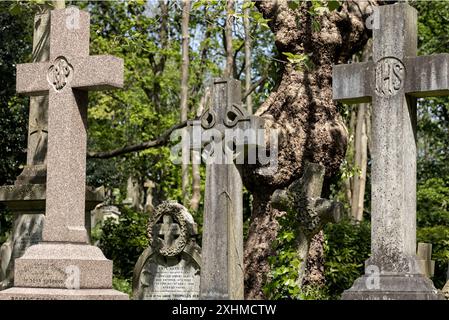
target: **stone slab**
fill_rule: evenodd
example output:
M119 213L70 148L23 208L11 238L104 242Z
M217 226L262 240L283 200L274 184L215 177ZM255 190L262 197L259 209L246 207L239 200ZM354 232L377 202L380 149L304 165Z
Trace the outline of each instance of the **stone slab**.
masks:
M45 243L46 242L29 247L23 256L15 261L15 274L14 287L66 288L71 285L68 284L75 269L79 270L79 288L84 289L108 289L112 288L112 261L105 258L100 249L94 246L83 244L75 244Z
M0 300L129 300L128 295L112 289L82 289L78 290L60 289L38 288L21 288L15 287L0 292Z
M45 212L46 188L46 184L25 184L23 185L16 185L0 186L0 201L6 204L9 209L21 213L26 213L29 211L40 211ZM87 186L85 194L86 198L86 210L93 210L96 205L104 201L104 188L99 188L95 189Z
M422 274L410 275L398 274L396 275L380 275L378 279L378 286L369 288L368 284L373 285L376 280L374 275L365 275L355 281L351 289L345 291L342 296L342 300L444 300L443 296L433 285L432 281Z

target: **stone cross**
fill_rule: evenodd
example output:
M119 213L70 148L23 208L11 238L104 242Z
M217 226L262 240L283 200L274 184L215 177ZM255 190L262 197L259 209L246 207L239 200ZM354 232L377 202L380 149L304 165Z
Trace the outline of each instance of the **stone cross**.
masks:
M240 148L254 143L253 136L242 139L243 134L256 131L262 127L262 120L255 116L249 116L241 106L241 90L240 81L233 79L215 79L213 82L211 107L204 111L200 120L193 121L193 131L200 126L203 131L202 137L198 137L193 132L193 150L200 151L200 142L208 156L206 163L206 183L202 248L202 256L207 258L203 260L200 288L200 299L244 299L243 285L244 277L243 252L243 213L242 180L239 166L232 158L230 162L226 155L237 153L235 151L240 150L240 157L245 153ZM231 134L235 134L236 139L228 139Z
M43 234L43 241L50 241L88 243L88 237L85 226L85 186L87 114L88 90L103 90L123 87L123 60L112 56L89 56L89 14L72 8L64 10L52 10L49 38L50 46L50 56L48 62L21 64L17 66L17 92L29 95L48 95L49 102L48 117L47 191L46 204L46 218Z
M423 243L419 242L418 245L417 254L421 268L423 274L430 278L434 276L435 265L435 261L431 259L432 251L432 244L430 243Z
M343 295L343 299L375 299L381 297L393 299L429 299L438 298L432 283L422 276L416 255L416 116L417 98L423 97L449 95L449 54L443 54L417 57L417 11L405 2L377 7L374 12L373 49L373 62L358 63L334 66L333 73L333 99L346 103L363 103L372 101L372 179L371 218L372 224L371 257L366 263L367 273L364 277L357 280L353 287ZM380 287L375 290L365 281L374 273L380 273ZM408 283L407 290L400 282Z
M273 208L291 213L298 219L299 227L299 232L296 240L297 246L297 253L301 263L297 281L298 286L301 286L305 274L305 270L310 244L313 237L322 230L325 224L330 222L335 223L341 220L342 214L342 205L341 203L321 198L321 195L325 172L324 166L317 164L306 162L304 166L304 172L301 178L295 181L286 190L276 190L271 197L271 204Z
M162 236L163 241L164 245L169 246L171 246L176 238L180 235L180 229L178 224L173 222L173 218L169 215L164 215L163 218L163 223L157 225L157 233L160 237Z

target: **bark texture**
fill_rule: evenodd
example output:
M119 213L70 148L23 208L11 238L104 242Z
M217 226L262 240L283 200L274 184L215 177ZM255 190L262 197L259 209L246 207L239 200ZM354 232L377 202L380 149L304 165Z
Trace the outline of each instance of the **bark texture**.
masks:
M273 254L270 244L275 240L278 228L277 218L282 212L272 209L269 200L274 190L286 187L301 176L304 162L321 163L326 169L326 178L322 197L327 197L329 182L338 170L345 155L347 143L347 130L332 99L332 65L347 62L353 54L364 46L370 35L365 26L365 21L371 13L378 1L345 1L338 10L312 18L310 14L311 3L304 0L296 10L289 9L287 1L283 0L273 1L256 1L256 6L266 19L271 19L269 25L274 35L277 48L280 53L308 54L314 67L300 69L289 62L284 65L279 83L255 114L266 119L266 128L280 129L279 143L278 168L276 173L267 175L257 167L246 167L244 171L244 183L253 195L253 209L247 242L245 244L245 295L247 299L265 299L262 289L269 273L268 257ZM320 28L317 32L313 30L313 19L320 23Z

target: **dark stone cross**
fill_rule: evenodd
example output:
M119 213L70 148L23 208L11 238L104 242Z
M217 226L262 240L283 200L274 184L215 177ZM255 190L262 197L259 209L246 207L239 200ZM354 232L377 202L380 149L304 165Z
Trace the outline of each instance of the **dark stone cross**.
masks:
M259 117L248 115L241 105L241 88L240 81L233 79L215 79L213 82L211 107L203 112L200 120L191 121L193 148L200 152L202 146L206 155L206 184L204 208L204 218L202 244L202 254L203 258L201 272L200 299L244 299L243 284L244 280L243 253L243 214L242 181L239 165L243 162L251 147L257 145L257 130L263 128L263 122ZM203 134L196 134L196 129L202 128Z
M50 57L48 62L20 64L17 67L17 92L29 95L49 95L48 124L47 182L46 201L46 218L43 233L43 241L49 241L87 243L89 238L85 227L85 191L86 143L88 91L118 88L123 87L123 60L113 56L89 56L89 14L79 10L79 19L74 23L67 14L74 10L55 10L51 11L50 40Z
M173 220L172 216L168 215L164 215L163 218L163 223L157 225L157 233L160 238L163 239L163 244L168 247L170 247L180 234L180 228L178 224L173 222Z
M377 22L373 31L373 62L334 66L333 75L333 96L335 100L347 103L362 103L372 101L373 106L372 119L372 174L371 221L372 225L371 256L366 262L366 275L355 282L353 287L342 295L344 299L439 299L433 284L421 273L416 254L416 118L417 98L422 97L449 95L449 54L443 54L417 57L417 11L405 2L376 8Z

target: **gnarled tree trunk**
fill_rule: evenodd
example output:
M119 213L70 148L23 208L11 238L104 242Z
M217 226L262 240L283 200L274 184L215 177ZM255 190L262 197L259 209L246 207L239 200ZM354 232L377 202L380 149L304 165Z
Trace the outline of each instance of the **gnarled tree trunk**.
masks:
M247 299L259 299L264 298L262 289L269 273L268 257L273 254L271 244L276 238L278 228L277 217L282 213L271 208L269 198L275 189L284 188L301 176L304 161L323 164L326 169L326 178L322 197L329 193L329 182L338 170L345 155L347 140L347 130L332 99L332 65L347 62L353 53L361 49L369 37L369 33L364 24L378 1L344 1L339 9L322 15L310 16L311 3L303 0L297 9L290 9L286 0L256 1L256 6L266 19L271 19L269 25L275 36L276 45L280 53L286 52L309 55L313 66L299 68L291 63L286 63L282 71L282 77L272 93L255 114L266 118L266 128L276 128L280 129L278 161L278 170L275 174L263 175L261 168L246 166L244 173L244 183L253 195L253 209L248 238L245 245L245 295ZM315 32L313 27L318 22L321 27Z

